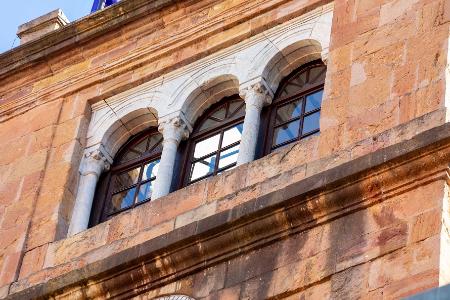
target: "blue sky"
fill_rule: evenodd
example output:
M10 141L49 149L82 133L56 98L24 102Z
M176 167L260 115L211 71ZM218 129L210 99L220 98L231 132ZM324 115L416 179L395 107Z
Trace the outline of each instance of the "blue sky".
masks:
M4 52L10 49L14 41L14 46L19 45L19 39L15 39L18 26L28 21L45 14L57 8L61 8L70 21L76 20L90 13L93 0L1 0L2 7L0 9L0 53Z

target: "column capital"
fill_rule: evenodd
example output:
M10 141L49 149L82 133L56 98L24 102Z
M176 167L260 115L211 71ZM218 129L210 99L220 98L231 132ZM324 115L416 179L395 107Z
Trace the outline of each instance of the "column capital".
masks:
M175 116L170 118L166 118L160 121L158 128L159 132L163 135L163 143L166 141L172 141L178 144L183 140L188 139L191 128L187 121L183 117L179 116Z
M260 109L265 106L271 104L273 97L273 93L263 79L259 79L259 80L249 83L241 85L240 89L239 94L244 100L248 106L255 106Z
M110 164L107 158L102 151L98 150L91 150L93 151L86 152L83 157L83 160L80 167L80 175L85 176L91 174L95 174L98 178L104 170L109 170Z

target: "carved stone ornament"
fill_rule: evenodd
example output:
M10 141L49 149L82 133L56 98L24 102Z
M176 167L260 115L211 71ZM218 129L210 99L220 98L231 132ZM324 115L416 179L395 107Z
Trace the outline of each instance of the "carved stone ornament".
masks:
M241 89L239 94L245 101L247 106L255 106L260 109L267 105L271 104L273 98L273 94L271 91L263 81L258 82L254 83Z
M182 117L177 116L167 120L160 123L158 127L159 132L163 135L164 142L169 141L175 142L177 144L189 137L189 128L186 121Z
M80 170L81 175L85 176L91 174L95 174L98 178L102 172L105 171L109 170L110 166L110 164L107 159L105 155L99 150L95 150L90 152L89 152L84 155Z

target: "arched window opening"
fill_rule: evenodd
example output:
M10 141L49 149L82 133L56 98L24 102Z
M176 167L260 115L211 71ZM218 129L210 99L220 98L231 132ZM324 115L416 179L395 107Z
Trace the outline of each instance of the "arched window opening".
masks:
M326 70L326 66L320 61L315 61L297 69L284 79L280 85L273 102L269 109L269 123L266 144L266 154L272 151L311 135L317 134L320 130L319 124L324 85Z
M226 170L230 170L236 166L237 159L239 152L245 112L245 102L238 96L232 96L224 99L206 111L202 117L197 122L188 144L188 156L185 164L183 185L187 185L221 173Z
M97 194L96 204L93 211L95 221L91 219L91 225L107 220L117 214L135 207L151 200L155 181L157 176L162 150L162 144L163 138L156 128L152 128L133 137L121 148L116 156L109 172L104 176L102 184L103 188L97 189Z

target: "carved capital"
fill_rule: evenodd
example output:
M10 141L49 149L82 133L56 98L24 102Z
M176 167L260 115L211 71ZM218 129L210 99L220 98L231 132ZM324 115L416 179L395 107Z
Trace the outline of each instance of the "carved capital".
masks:
M186 121L182 117L177 116L167 120L162 121L159 125L158 130L162 133L164 140L163 142L170 141L179 144L183 140L187 139L189 136L189 127Z
M273 97L273 95L271 91L263 81L258 81L258 82L251 84L241 88L239 93L246 103L247 106L254 106L260 109L267 105L271 104Z
M106 156L99 150L93 150L95 151L88 152L83 156L83 160L80 168L80 172L82 176L87 176L85 175L93 174L99 177L102 172L110 169L110 164L108 161Z

